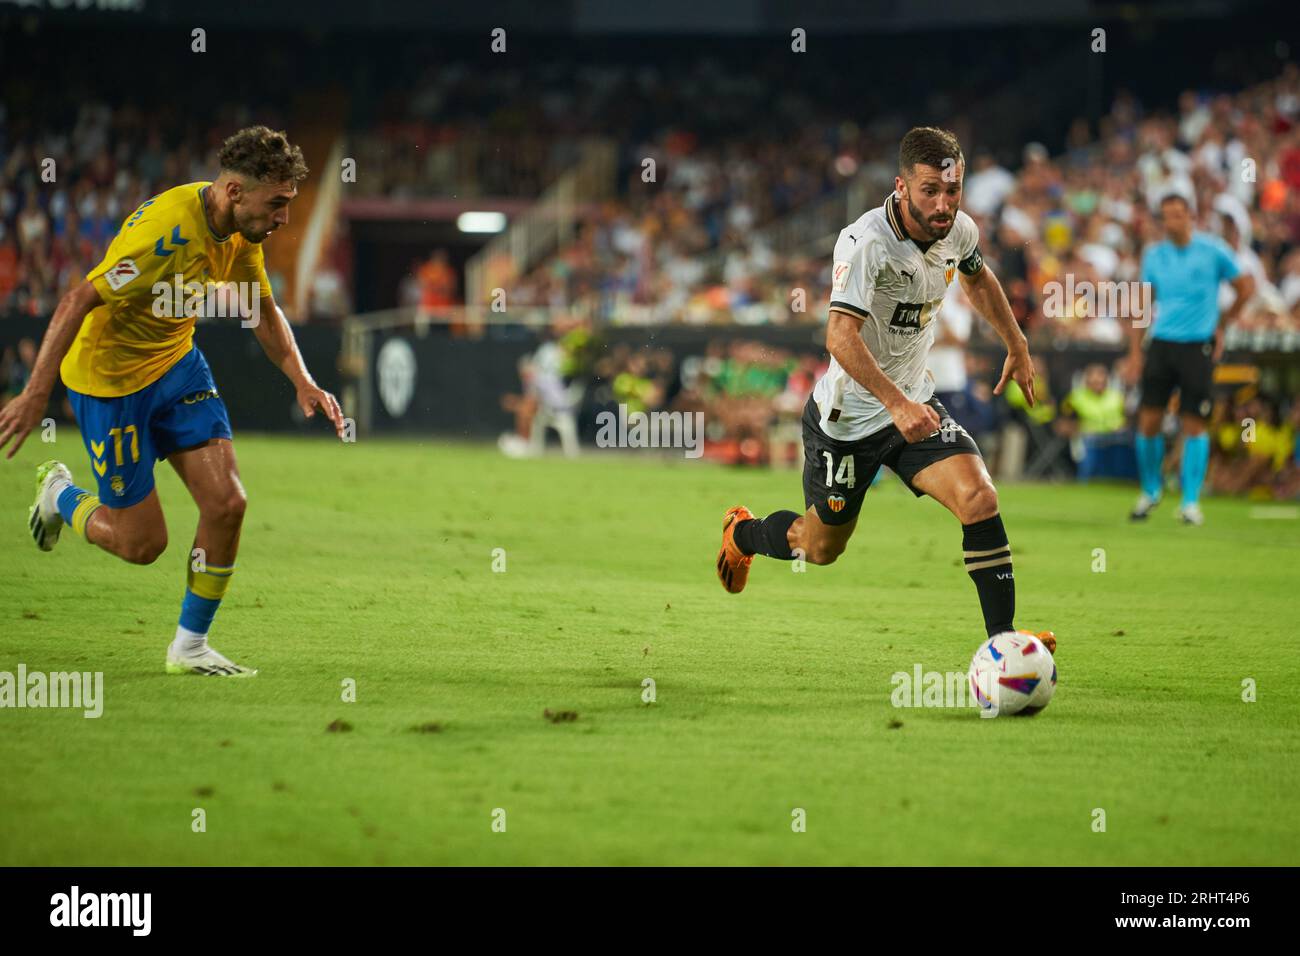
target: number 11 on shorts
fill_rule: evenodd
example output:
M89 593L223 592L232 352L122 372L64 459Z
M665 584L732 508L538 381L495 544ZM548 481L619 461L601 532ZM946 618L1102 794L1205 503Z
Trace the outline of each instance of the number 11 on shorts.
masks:
M109 430L109 435L113 441L115 464L120 467L124 464L123 449L123 435L130 435L130 451L132 463L139 461L139 441L137 428L134 424L119 428L113 428Z

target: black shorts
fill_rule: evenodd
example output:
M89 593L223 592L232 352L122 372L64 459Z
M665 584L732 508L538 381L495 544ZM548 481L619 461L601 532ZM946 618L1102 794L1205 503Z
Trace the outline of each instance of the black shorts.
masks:
M1165 409L1175 388L1179 393L1179 406L1182 413L1208 418L1212 410L1213 342L1177 342L1154 339L1149 344L1143 365L1140 403L1142 407Z
M967 432L958 425L941 403L933 397L927 402L940 416L941 429L919 442L908 443L894 424L857 441L838 441L826 435L820 427L820 412L811 396L805 406L802 422L805 457L803 480L806 507L815 506L821 520L828 525L844 525L858 516L865 494L882 464L890 467L918 497L924 494L910 484L915 475L930 464L958 454L980 454L977 445Z

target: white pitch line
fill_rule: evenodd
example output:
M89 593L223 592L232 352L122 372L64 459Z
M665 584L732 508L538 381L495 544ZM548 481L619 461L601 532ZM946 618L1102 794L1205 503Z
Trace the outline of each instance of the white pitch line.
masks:
M1300 517L1300 508L1284 506L1278 507L1252 507L1249 512L1249 518L1265 520L1294 520Z

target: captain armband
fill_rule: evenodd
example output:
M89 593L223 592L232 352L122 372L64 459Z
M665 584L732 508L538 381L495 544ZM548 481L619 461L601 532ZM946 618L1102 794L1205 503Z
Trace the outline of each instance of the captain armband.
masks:
M977 246L967 257L958 263L958 268L965 276L973 276L983 269L984 262Z

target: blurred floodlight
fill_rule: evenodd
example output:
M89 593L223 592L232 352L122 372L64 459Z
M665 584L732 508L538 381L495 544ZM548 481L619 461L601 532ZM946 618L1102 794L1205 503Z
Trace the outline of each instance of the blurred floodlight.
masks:
M469 211L459 215L457 219L457 225L460 231L466 233L496 233L502 231L506 224L506 216L501 212L478 211Z

